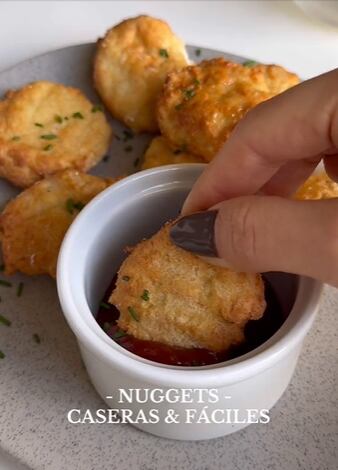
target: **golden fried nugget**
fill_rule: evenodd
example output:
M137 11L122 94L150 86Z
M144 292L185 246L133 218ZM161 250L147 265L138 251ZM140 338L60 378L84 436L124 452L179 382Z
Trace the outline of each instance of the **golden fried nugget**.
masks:
M338 183L330 179L328 175L324 172L318 174L314 174L308 178L302 186L297 191L294 196L295 199L304 200L312 200L323 199L338 198Z
M188 153L181 149L172 149L169 144L166 138L162 136L156 136L151 142L145 153L143 158L142 169L148 169L159 166L166 165L182 163L205 163L203 159L197 156Z
M94 61L94 84L103 101L114 117L122 121L136 132L149 131L156 131L158 127L155 114L155 107L157 98L167 74L188 64L187 56L183 42L176 37L166 22L147 16L140 16L135 18L128 19L109 30L104 38L98 41L97 51Z
M71 168L86 171L97 163L103 156L107 150L112 136L112 131L103 113L86 98L80 90L51 82L39 81L26 86L19 90L8 92L4 100L0 102L0 175L19 187L27 187L45 176L64 169Z
M228 138L231 132L240 119L252 108L261 102L270 98L297 84L300 80L297 76L276 65L257 65L249 67L219 58L204 61L197 65L189 66L181 70L170 73L166 80L158 101L157 112L160 130L173 146L180 147L184 146L188 151L210 161Z
M234 345L244 341L244 325L250 319L259 319L265 310L264 285L260 275L235 272L219 266L211 265L199 257L177 247L170 241L169 234L170 224L168 224L152 237L138 244L124 261L118 273L117 283L109 301L115 305L121 313L118 322L119 327L139 339L156 341L174 346L206 348L215 351L223 351Z
M113 179L106 179L81 173L76 170L68 169L36 182L33 186L25 190L14 199L8 203L0 217L0 229L3 254L6 274L12 274L18 271L29 275L48 274L55 278L57 259L61 243L68 228L83 206L99 193L113 183Z

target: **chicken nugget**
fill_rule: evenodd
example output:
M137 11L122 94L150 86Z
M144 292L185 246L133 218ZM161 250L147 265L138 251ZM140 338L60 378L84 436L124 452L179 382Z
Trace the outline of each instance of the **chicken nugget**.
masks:
M297 76L276 65L257 65L250 67L219 58L204 61L197 65L189 66L177 71L170 73L166 80L158 100L157 113L160 130L173 146L186 148L188 152L202 157L209 162L228 138L231 132L240 119L252 108L261 102L270 98L297 84L300 80Z
M116 286L109 301L117 307L120 313L118 324L121 329L139 339L157 341L166 344L188 348L206 348L213 351L224 351L231 347L244 341L244 326L248 320L261 318L265 309L264 287L261 275L236 272L219 266L212 265L195 255L175 246L171 241L169 236L170 224L168 224L151 238L143 241L136 246L122 264L119 271Z
M176 37L166 22L147 16L141 16L125 20L108 31L103 39L99 39L94 62L94 84L103 101L114 117L122 121L136 132L148 131L153 132L158 130L155 112L156 100L168 73L174 70L184 67L188 64L187 56L183 42Z
M8 203L0 217L0 229L2 248L6 274L10 275L18 271L29 275L48 274L55 278L57 260L59 249L66 231L83 206L99 193L113 183L114 179L106 179L81 173L76 170L68 169L53 175L37 182L32 186L21 193L14 199Z
M162 136L156 136L151 142L145 153L143 158L142 169L148 169L159 166L166 165L182 163L204 163L203 159L197 156L190 154L179 148L173 149L170 146L166 138Z
M329 176L324 172L320 173L311 175L305 182L297 191L294 196L295 199L304 200L312 200L323 199L338 198L338 183L329 178Z
M103 157L109 146L112 135L112 131L104 115L98 106L94 106L78 89L46 81L40 81L28 85L16 91L11 91L7 93L4 100L0 102L0 175L19 187L27 187L45 176L64 169L71 168L86 171L97 163Z

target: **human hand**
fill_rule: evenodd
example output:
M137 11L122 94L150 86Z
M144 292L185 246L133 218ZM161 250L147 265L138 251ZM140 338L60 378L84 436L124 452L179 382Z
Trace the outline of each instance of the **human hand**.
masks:
M222 149L195 184L184 205L182 212L184 217L177 222L171 233L173 241L181 247L205 256L217 256L236 269L260 272L277 270L307 275L338 286L338 200L314 201L296 201L288 199L312 172L322 158L330 177L338 181L338 69L305 82L268 101L261 104L249 112L238 125ZM217 212L209 211L216 208Z

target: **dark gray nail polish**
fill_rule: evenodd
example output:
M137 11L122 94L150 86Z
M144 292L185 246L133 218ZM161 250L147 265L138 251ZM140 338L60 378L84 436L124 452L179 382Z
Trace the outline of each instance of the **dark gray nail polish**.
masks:
M215 221L218 211L216 210L197 213L183 217L174 224L170 231L170 238L175 245L183 249L199 255L211 257L218 257L216 246L215 244L214 229Z

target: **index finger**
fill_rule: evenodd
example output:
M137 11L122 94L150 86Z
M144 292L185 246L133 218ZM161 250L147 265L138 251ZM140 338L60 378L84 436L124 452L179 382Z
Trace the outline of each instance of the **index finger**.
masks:
M185 214L206 209L228 198L257 193L278 171L281 166L290 161L310 159L338 147L338 69L302 83L259 105L248 113L237 126L226 143L195 184L183 207L182 213Z

